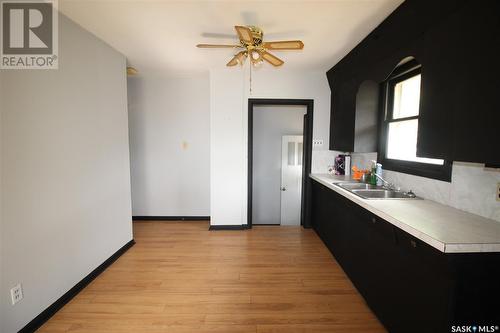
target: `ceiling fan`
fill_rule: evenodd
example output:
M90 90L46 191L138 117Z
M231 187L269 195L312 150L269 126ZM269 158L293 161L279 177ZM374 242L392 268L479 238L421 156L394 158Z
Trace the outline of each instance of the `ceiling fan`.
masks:
M275 66L280 66L285 62L267 51L270 50L301 50L304 46L303 42L299 40L283 41L279 41L263 42L263 30L254 26L234 26L240 41L240 45L197 44L197 48L230 48L241 49L227 64L227 66L234 66L238 64L242 64L248 56L253 64L258 64L265 61Z

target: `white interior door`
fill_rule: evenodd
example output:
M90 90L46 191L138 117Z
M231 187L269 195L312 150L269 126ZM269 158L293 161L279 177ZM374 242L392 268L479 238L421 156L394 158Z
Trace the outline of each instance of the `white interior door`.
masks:
M303 136L282 136L282 152L281 183L281 225L300 225L301 207L302 172Z

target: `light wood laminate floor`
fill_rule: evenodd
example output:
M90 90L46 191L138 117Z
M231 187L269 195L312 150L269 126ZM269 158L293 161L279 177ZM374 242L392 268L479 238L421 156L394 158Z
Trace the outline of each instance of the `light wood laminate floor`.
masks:
M130 332L229 333L358 332L386 332L314 231L295 227L262 226L244 231L208 231L208 222L134 222L134 237L137 243L40 328L39 332L88 332L99 333Z

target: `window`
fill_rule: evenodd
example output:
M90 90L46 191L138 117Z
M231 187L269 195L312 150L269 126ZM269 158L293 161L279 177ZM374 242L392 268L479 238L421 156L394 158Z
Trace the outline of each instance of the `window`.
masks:
M418 128L421 80L421 68L414 59L397 68L393 74L384 84L384 102L381 138L381 162L386 169L447 181L451 181L451 163L441 159L417 157L416 153Z
M288 164L289 166L293 166L297 165L300 166L302 165L303 153L303 143L301 142L288 142L288 157L287 155L288 160Z

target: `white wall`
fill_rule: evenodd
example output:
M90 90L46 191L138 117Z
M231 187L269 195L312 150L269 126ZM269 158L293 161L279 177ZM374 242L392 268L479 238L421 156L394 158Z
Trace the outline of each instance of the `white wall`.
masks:
M265 65L252 74L252 94L249 93L249 79L248 66L241 68L213 69L210 71L211 109L210 113L211 137L210 149L211 153L210 177L211 181L211 225L235 225L246 224L247 212L247 176L248 98L281 98L314 99L313 139L323 139L325 145L320 149L327 149L329 133L330 91L325 72L297 72L287 71L285 67L274 69Z
M453 162L451 183L388 170L384 170L383 175L387 180L395 184L403 190L412 190L419 196L431 200L462 210L488 218L495 220L500 222L500 202L496 200L496 187L500 180L500 169L495 169L485 168L484 165L475 163ZM357 164L358 167L367 168L371 160L377 160L377 153L353 153L353 164Z
M2 257L0 298L2 318L0 331L6 333L16 332L102 263L132 238L127 108L126 91L125 58L107 45L61 15L59 19L59 70L17 70L3 71L1 78L1 219L3 232L1 242ZM24 299L12 307L9 297L10 288L20 282L24 290Z
M131 163L132 194L133 216L210 216L210 135L210 93L208 73L184 77L158 77L140 73L139 76L129 78L128 87Z
M243 171L246 155L243 145L243 106L244 86L240 70L235 68L234 71L227 70L210 72L210 105L210 213L212 225L234 225L243 224L243 211L244 193L243 184L246 179Z
M303 135L304 114L308 111L305 106L279 105L272 105L254 106L253 119L253 165L252 224L280 224L281 220L281 189L282 163L282 137L285 135Z

